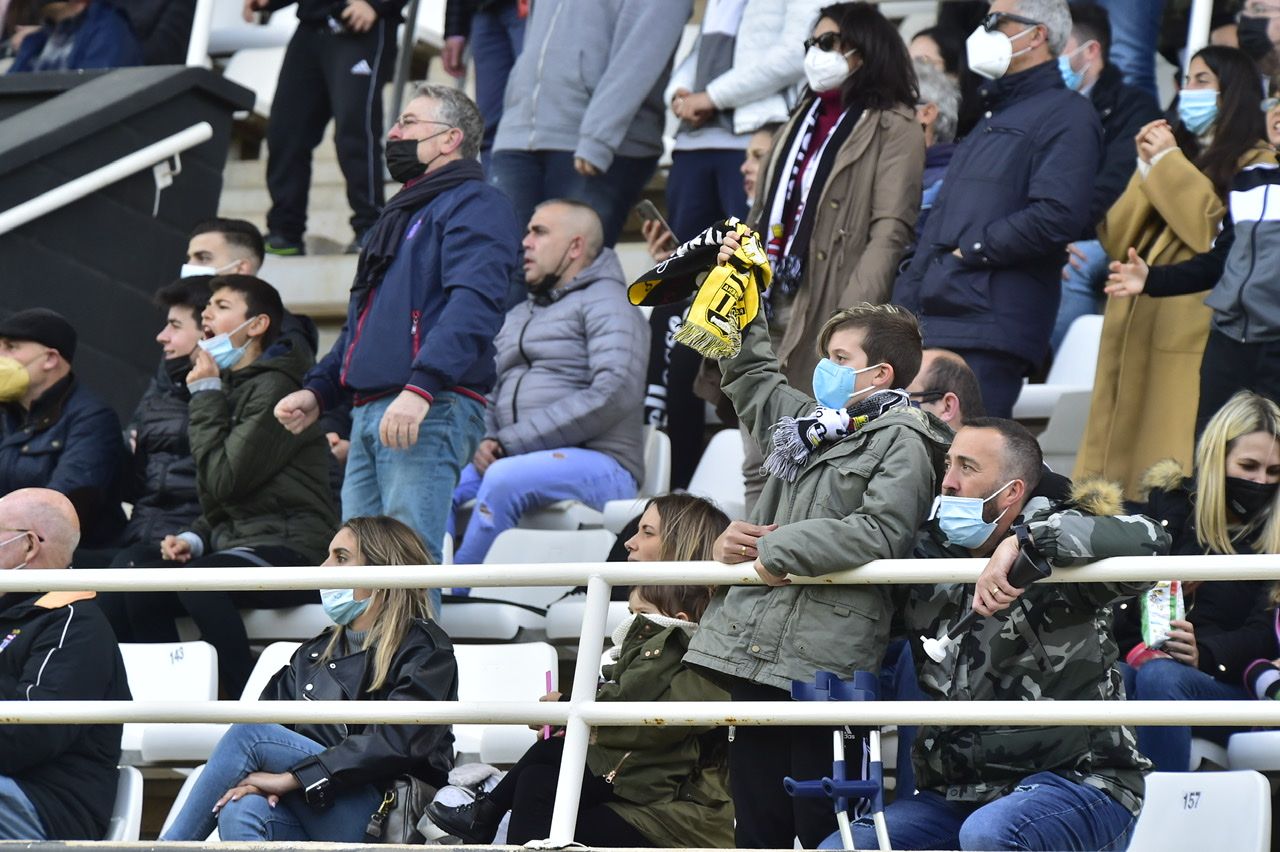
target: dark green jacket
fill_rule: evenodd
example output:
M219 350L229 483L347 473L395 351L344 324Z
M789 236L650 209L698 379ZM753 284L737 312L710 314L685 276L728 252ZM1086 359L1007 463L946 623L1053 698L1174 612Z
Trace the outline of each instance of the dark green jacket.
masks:
M924 655L919 636L940 636L972 606L972 585L948 584L912 587L906 610L906 619L921 688L933 700L1124 700L1123 684L1116 664L1117 648L1110 630L1111 603L1146 590L1150 583L1042 583L1031 586L1002 617L982 619L940 664ZM1008 793L1027 776L1044 770L1104 791L1136 815L1140 811L1148 762L1138 751L1130 728L1115 726L920 727L912 756L919 790L932 789L950 800L986 803ZM1075 508L1059 510L1043 498L1034 498L1023 512L1038 550L1058 569L1112 556L1165 554L1170 538L1158 524L1143 516L1097 517ZM921 558L966 558L969 552L948 545L932 523L921 534L914 556Z
M239 371L228 370L221 373L222 389L195 392L189 404L189 441L197 467L197 489L203 514L192 528L204 540L206 553L239 546L270 545L290 547L317 564L323 560L338 520L328 482L329 449L319 428L314 425L295 436L278 423L272 410L282 397L301 388L301 378L313 361L310 353L286 336L272 345L262 357Z
M590 772L611 779L618 801L609 805L658 847L728 848L733 845L733 807L727 792L727 767L722 757L704 754L704 738L714 731L712 727L667 726L601 727L594 729L586 760ZM597 691L597 701L728 701L728 694L680 662L690 641L681 627L664 627L638 616L623 641L617 663L603 669L607 682Z
M934 498L940 465L951 435L940 422L914 408L901 408L880 417L848 437L817 451L793 483L770 476L750 520L781 525L760 540L759 555L764 565L773 573L818 576L856 567L873 560L907 557ZM793 585L778 587L733 586L715 596L685 660L707 670L787 690L795 679L812 680L817 671L878 671L887 644L892 607L887 588L867 585ZM817 405L814 398L791 387L778 369L762 314L746 329L739 357L721 360L722 387L759 446L770 447L772 428L782 416L808 416ZM755 576L749 563L742 564L746 573Z

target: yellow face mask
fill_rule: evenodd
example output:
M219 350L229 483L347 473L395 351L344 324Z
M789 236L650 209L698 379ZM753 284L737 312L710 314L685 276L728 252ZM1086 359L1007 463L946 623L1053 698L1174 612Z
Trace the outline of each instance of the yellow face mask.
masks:
M29 375L24 365L12 357L0 356L0 403L16 401L25 394L29 386Z

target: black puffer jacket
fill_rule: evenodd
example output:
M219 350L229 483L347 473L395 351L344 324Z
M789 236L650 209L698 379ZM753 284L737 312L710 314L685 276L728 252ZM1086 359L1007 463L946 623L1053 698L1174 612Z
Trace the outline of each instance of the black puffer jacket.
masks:
M1256 659L1274 659L1280 656L1275 624L1275 608L1271 601L1272 581L1244 580L1223 580L1202 583L1184 597L1187 618L1194 626L1199 656L1198 669L1226 684L1242 687L1244 669ZM1127 504L1127 510L1139 512L1162 523L1173 539L1171 555L1199 555L1212 552L1198 543L1194 520L1195 481L1187 477L1175 461L1167 460L1156 464L1143 478L1143 489L1147 494L1146 502ZM1141 608L1139 598L1120 602L1115 609L1115 634L1122 658L1141 641ZM1245 543L1243 553L1251 550Z
M123 545L158 544L167 535L179 533L190 528L201 512L196 485L196 464L192 457L188 436L188 405L190 398L184 380L190 369L190 359L183 358L161 362L148 390L136 408L131 427L137 433L126 498L133 502L133 510L124 535Z
M320 660L332 634L330 630L306 642L294 654L289 665L277 673L262 693L262 700L353 700L456 701L458 697L458 672L450 638L436 623L420 620L414 623L393 659L384 686L372 693L367 690L372 678L373 657L369 652L341 647L331 660ZM304 724L292 726L295 731L328 747L290 769L303 785L308 803L318 808L330 805L336 792L347 786L386 783L403 774L411 774L436 787L445 786L452 763L452 732L448 725L387 725Z

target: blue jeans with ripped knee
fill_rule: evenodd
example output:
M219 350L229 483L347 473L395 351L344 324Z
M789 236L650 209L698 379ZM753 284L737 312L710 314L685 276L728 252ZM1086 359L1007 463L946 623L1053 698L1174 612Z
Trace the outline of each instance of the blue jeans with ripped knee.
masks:
M896 850L952 849L965 850L1042 850L1046 852L1099 852L1125 849L1137 818L1102 790L1073 782L1047 771L1028 775L1011 793L987 804L953 801L930 789L889 804L884 810L892 847ZM854 846L859 849L878 849L873 824L868 816L853 823ZM835 849L842 848L838 832L825 840L820 848Z
M532 452L503 458L492 463L482 476L470 464L463 470L453 496L453 515L450 519L450 531L454 530L458 510L472 499L477 500L460 547L455 552L455 564L481 564L493 541L500 533L515 526L524 512L564 500L577 500L599 511L608 500L629 498L636 494L637 484L631 474L612 457L604 453L575 447Z

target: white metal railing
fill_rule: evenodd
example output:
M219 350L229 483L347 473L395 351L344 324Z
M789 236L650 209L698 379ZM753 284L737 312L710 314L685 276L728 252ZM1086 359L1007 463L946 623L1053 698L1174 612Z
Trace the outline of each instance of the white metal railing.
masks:
M125 156L0 213L0 236L147 168L155 166L212 138L213 130L209 122L201 122ZM176 171L157 175L157 200L164 179L171 178Z
M279 722L562 724L566 734L548 846L563 847L572 843L591 726L647 725L888 724L1030 724L1074 725L1123 724L1280 725L1280 704L1273 702L1112 702L1092 700L1048 702L757 702L728 704L711 702L594 702L599 663L612 584L760 584L749 562L734 567L714 562L686 563L580 563L568 565L333 566L290 568L211 568L0 571L0 592L96 589L102 591L305 589L343 587L545 586L587 583L587 597L570 700L566 703L520 702L211 702L205 703L60 701L0 703L0 724L140 722ZM1121 557L1057 571L1044 582L1150 581L1174 577L1185 579L1280 579L1280 555ZM791 577L796 584L973 583L985 564L983 559L882 560L815 578Z
M209 67L210 62L208 45L211 31L215 0L196 0L186 59L186 66L191 67ZM224 2L239 2L239 0L220 0Z

